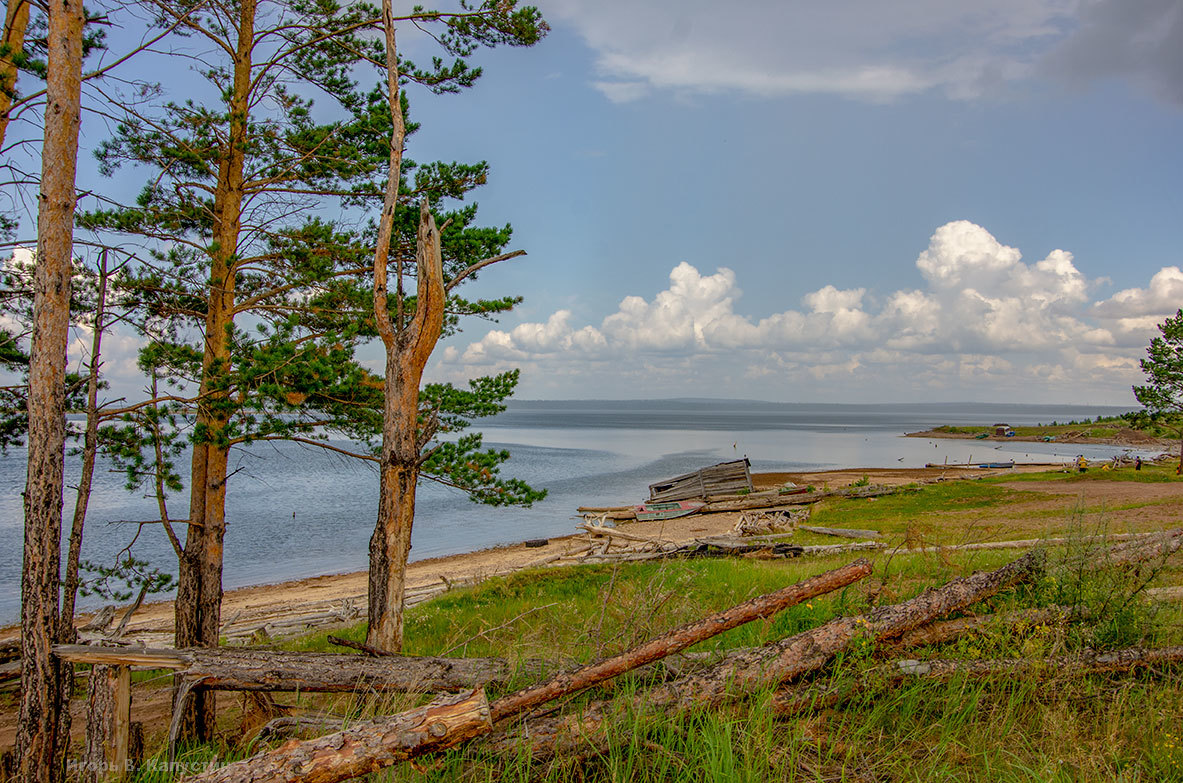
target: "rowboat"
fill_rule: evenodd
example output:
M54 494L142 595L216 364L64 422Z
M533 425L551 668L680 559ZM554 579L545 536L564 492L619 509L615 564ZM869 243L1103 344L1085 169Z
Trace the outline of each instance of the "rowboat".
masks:
M634 506L637 521L663 520L677 518L694 513L703 507L706 503L694 501L673 501L669 502L645 503Z

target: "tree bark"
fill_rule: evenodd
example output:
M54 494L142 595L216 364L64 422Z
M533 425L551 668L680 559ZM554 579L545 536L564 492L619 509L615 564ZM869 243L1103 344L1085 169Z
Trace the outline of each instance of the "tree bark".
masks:
M626 672L681 651L698 642L757 619L769 617L786 608L846 586L871 574L870 561L859 559L850 564L763 596L758 597L725 611L666 633L621 655L559 675L546 682L497 700L490 709L494 721L505 720L551 700L574 693Z
M445 296L439 231L425 199L421 204L416 253L418 276L416 311L410 324L396 335L392 343L386 343L385 393L378 520L370 544L370 565L368 583L368 645L392 651L401 651L403 640L403 605L406 567L409 554L420 458L418 438L418 399L423 370L441 334L444 316Z
M24 500L25 524L21 593L22 682L19 724L16 739L19 780L30 782L59 780L62 773L59 747L67 739L59 735L59 717L63 704L58 663L49 652L58 632L65 423L64 404L72 259L76 161L79 129L83 18L82 4L76 0L54 0L49 5L47 97L38 220L38 250L34 283L34 318L28 386L29 431L27 481Z
M560 674L543 683L499 699L491 708L481 700L481 725L463 724L464 740L491 731L494 720L507 719L539 705L579 691L680 651L698 642L760 618L768 617L794 604L840 588L866 577L872 571L869 561L860 560L752 600L667 633L615 657ZM418 744L414 737L410 748L390 727L391 721L402 721L404 715L378 719L332 736L301 743L295 742L211 774L198 776L193 780L212 781L333 781L375 770L405 759L454 745ZM374 739L380 732L385 732L385 738Z
M873 610L870 614L856 617L840 617L821 626L763 646L731 652L714 665L636 695L631 706L639 712L678 710L716 706L754 691L764 690L821 667L860 638L875 642L890 639L992 595L1019 582L1030 580L1043 568L1040 554L1032 552L993 572L979 573L950 582L938 589L929 589L909 601ZM586 706L578 715L550 716L523 722L520 734L499 736L491 745L494 750L505 752L527 742L536 757L546 757L576 747L587 735L599 731L612 713L612 703L603 700Z
M6 17L0 47L0 149L2 149L7 127L9 123L18 74L15 58L23 49L31 5L30 0L8 0L6 7Z
M84 645L57 645L54 654L67 661L100 665L125 665L172 669L180 678L194 686L236 691L282 691L343 692L364 691L429 693L469 689L507 680L514 670L505 659L385 656L381 658L344 654L196 647L182 650L106 648Z
M219 638L227 471L229 447L224 433L232 412L225 381L231 367L230 337L234 326L237 258L244 194L244 165L248 134L256 0L245 0L240 4L232 87L228 102L229 130L214 195L214 226L210 250L210 275L205 329L202 374L196 429L199 441L194 443L190 481L190 513L184 554L179 563L178 590L175 606L175 636L177 646L217 646ZM192 693L181 724L183 734L204 741L211 740L216 716L215 694L199 688Z
M363 775L414 757L452 747L491 728L489 706L483 691L477 691L435 700L427 706L357 725L347 730L304 742L292 741L277 749L212 771L184 778L191 783L289 783L294 780L312 783L329 783Z

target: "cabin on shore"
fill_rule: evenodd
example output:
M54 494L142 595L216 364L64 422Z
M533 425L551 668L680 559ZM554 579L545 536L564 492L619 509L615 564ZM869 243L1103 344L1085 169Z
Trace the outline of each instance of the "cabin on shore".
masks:
M689 473L649 485L650 493L649 502L666 502L697 499L706 500L708 496L751 492L753 488L750 470L750 461L746 458L721 463Z
M994 425L994 435L1000 437L1015 437L1015 432L1007 423L997 423Z

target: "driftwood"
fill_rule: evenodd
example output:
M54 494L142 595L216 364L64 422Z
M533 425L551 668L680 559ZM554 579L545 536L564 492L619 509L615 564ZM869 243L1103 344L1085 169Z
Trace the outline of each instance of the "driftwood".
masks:
M277 749L188 780L210 782L313 781L327 783L374 771L397 762L453 746L460 741L492 730L492 719L507 719L544 703L582 690L679 651L693 644L756 619L767 617L785 608L852 583L869 575L872 567L865 559L849 564L669 632L613 658L558 675L545 682L499 699L490 708L482 691L475 692L457 705L449 703L432 709L447 709L446 718L416 710L356 725L347 731L305 742L291 742Z
M787 542L749 543L742 539L713 538L692 541L684 544L671 545L651 551L640 549L630 549L625 551L592 553L583 559L584 562L624 562L669 559L714 558L723 557L786 558L809 556L824 556L880 549L884 546L875 542L866 542L844 545L804 546Z
M966 551L1020 549L1029 549L1039 547L1115 542L1133 542L1109 548L1107 557L1112 558L1106 564L1112 565L1124 562L1119 558L1128 556L1143 561L1152 558L1137 550L1144 548L1151 548L1161 544L1164 539L1174 552L1183 543L1183 539L1171 544L1183 533L1183 529L1175 531L1100 535L1069 538L1049 538L969 543L965 544L923 546L905 550L910 553L934 553L952 551Z
M238 648L193 648L178 650L104 648L82 645L54 645L54 654L69 662L173 669L189 686L242 691L292 691L347 692L365 690L427 693L468 689L507 679L512 672L509 662L496 658L452 658L397 656L374 658L349 654L261 651Z
M423 754L452 747L491 728L488 702L482 689L438 699L425 706L394 715L358 724L346 730L308 741L291 741L277 749L216 769L183 779L195 783L287 783L291 781L326 783L360 776Z
M1042 571L1044 561L1040 553L1032 552L999 569L951 581L941 588L927 590L909 601L876 609L864 616L838 618L823 625L761 647L729 652L713 665L679 679L642 692L633 698L632 707L639 712L716 706L750 692L768 688L820 668L857 639L885 640L895 638L945 615L989 597L1017 583L1031 580ZM518 748L523 743L531 744L534 755L544 757L566 751L580 744L586 735L599 731L612 712L611 702L599 701L587 705L581 713L570 716L548 716L525 722L519 734L503 734L490 744L492 749L503 752Z
M839 537L856 539L877 538L881 535L879 531L864 529L834 528L802 525L798 525L798 529L819 534Z
M1086 650L1076 654L1030 659L942 660L899 660L871 670L857 679L833 685L816 686L802 690L780 689L773 694L772 707L778 715L787 716L836 705L871 687L896 685L909 679L920 678L940 680L958 676L977 678L987 677L1060 679L1098 673L1127 672L1140 668L1183 662L1183 646L1158 649L1132 648L1109 652Z

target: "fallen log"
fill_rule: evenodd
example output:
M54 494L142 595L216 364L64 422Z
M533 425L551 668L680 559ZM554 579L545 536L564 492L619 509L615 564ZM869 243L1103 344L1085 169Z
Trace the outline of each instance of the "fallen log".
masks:
M359 690L424 693L464 690L506 680L513 671L507 660L496 658L457 658L394 656L375 658L349 654L318 653L228 648L191 648L176 650L141 648L105 648L83 645L54 645L53 652L60 659L75 663L138 666L159 669L173 669L189 686L242 691L281 691L348 692Z
M863 529L834 528L802 525L798 525L798 529L819 534L838 537L858 539L873 538L877 538L881 535L879 531Z
M505 720L543 703L590 687L598 683L681 651L694 644L757 619L769 617L788 607L841 588L870 575L872 568L868 560L860 559L848 565L825 573L767 595L761 596L727 610L661 635L621 655L555 676L545 683L509 695L495 701L490 711L494 722Z
M991 627L1023 625L1058 624L1080 616L1082 612L1079 608L1060 606L1052 606L1012 611L1003 613L973 616L933 622L907 632L899 637L892 645L895 650L943 643L953 640L969 632Z
M288 783L292 781L305 781L309 783L329 783L363 775L426 753L447 749L491 729L489 706L483 689L438 699L425 706L394 715L358 724L346 730L307 741L291 741L278 748L223 767L183 778L194 783Z
M760 544L749 544L740 539L732 541L717 538L706 540L697 540L689 543L648 552L636 550L612 553L608 552L590 555L583 562L628 562L664 559L684 559L746 556L747 557L787 558L809 556L823 556L879 549L883 548L882 544L875 542L863 542L854 544L836 545L805 546L784 542L772 542Z
M766 595L669 632L613 658L558 675L545 682L499 699L490 708L480 691L469 698L479 697L476 715L470 705L454 726L434 723L437 718L420 716L417 710L360 724L348 730L314 740L287 743L283 747L187 780L209 782L305 781L327 783L375 771L396 762L452 746L457 742L492 730L492 719L507 719L543 703L584 689L679 651L693 644L756 619L767 617L792 605L832 591L870 575L872 566L865 560L860 560Z
M1076 654L1029 659L943 660L899 660L873 669L858 678L832 685L816 686L802 690L780 688L773 694L772 707L778 715L789 716L836 705L869 688L896 685L910 679L920 678L942 680L957 676L976 678L991 677L1060 679L1099 673L1129 672L1139 668L1183 662L1183 646L1156 649L1132 648L1107 652L1085 650Z
M940 588L927 590L914 598L895 605L877 608L867 615L837 618L816 628L759 647L729 652L713 665L635 695L630 705L639 713L716 706L754 691L767 689L819 668L859 638L880 641L896 638L913 629L986 598L1020 582L1029 581L1042 571L1044 560L1040 552L1032 552L992 572L982 572L951 581ZM588 705L578 714L567 716L548 716L524 722L518 735L504 734L489 744L494 751L507 752L524 743L529 743L536 757L546 757L569 750L600 729L612 712L612 703L599 700Z
M924 546L903 550L912 553L935 553L951 551L969 551L1019 549L1027 549L1042 547L1112 542L1134 542L1133 546L1127 545L1110 548L1110 556L1115 556L1120 552L1131 551L1144 545L1153 546L1154 541L1146 545L1147 541L1170 534L1158 532L1143 533L1113 534L1069 538L1065 537L969 543L963 544Z

